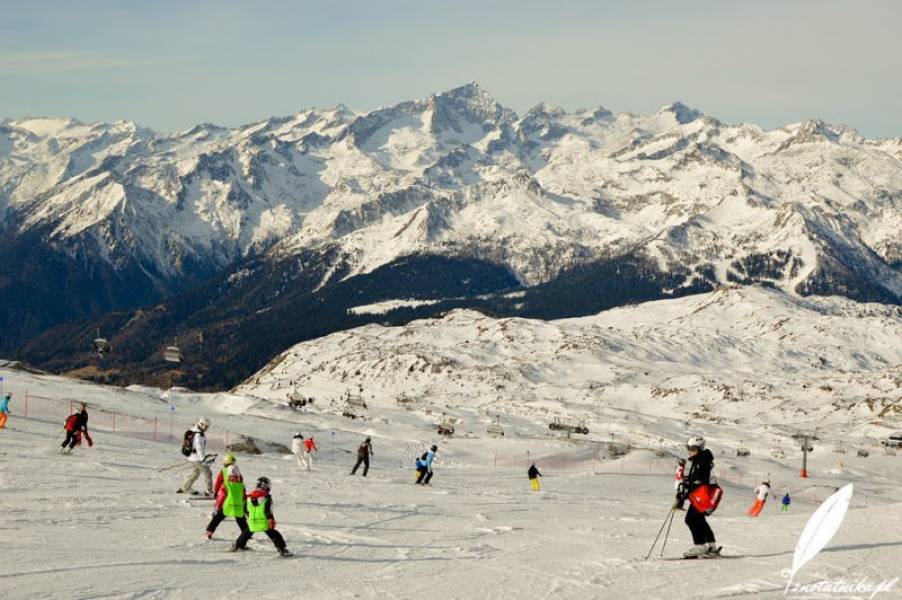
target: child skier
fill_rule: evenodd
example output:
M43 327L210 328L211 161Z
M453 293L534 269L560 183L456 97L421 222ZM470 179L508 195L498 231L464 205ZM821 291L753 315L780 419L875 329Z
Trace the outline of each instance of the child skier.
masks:
M79 413L76 412L67 417L64 426L66 436L60 447L60 452L71 452L78 440L79 425Z
M762 511L770 491L770 484L769 480L765 480L756 489L756 498L753 504L746 513L751 517L758 517Z
M781 512L788 512L789 507L791 503L790 494L786 492L781 501Z
M418 477L415 484L430 485L430 482L433 475L432 466L433 461L438 448L437 445L432 445L429 451L426 452L425 457L420 462L421 468L418 466Z
M206 463L206 444L205 433L208 429L210 424L209 420L205 417L201 417L190 431L193 436L190 453L188 456L188 462L193 464L193 468L184 481L182 485L177 491L177 493L190 493L195 494L199 493L192 490L193 485L198 478L203 475L205 479L206 488L206 495L212 496L213 490L213 482L211 469Z
M256 487L248 496L246 502L247 523L248 528L243 531L231 548L232 551L245 550L247 542L257 532L265 532L277 549L280 555L284 557L292 555L287 548L283 537L276 528L276 524L272 510L271 483L267 477L261 477L257 480Z
M680 486L682 485L685 474L685 468L686 460L680 457L677 462L674 478L674 489L679 497ZM674 507L678 510L684 510L684 505L685 499L679 499Z
M0 429L4 429L8 421L8 416L10 412L9 405L11 398L11 394L8 393L1 397L0 398Z
M205 533L205 539L210 540L219 524L227 517L233 517L242 533L246 531L248 527L245 517L245 487L243 483L243 478L238 468L234 454L228 452L223 459L223 466L216 479L214 486L215 501L213 515Z
M312 436L311 436L304 440L304 454L306 465L306 470L310 472L313 463L312 454L315 451L319 451Z
M369 460L372 454L372 446L371 437L367 437L364 442L362 442L358 448L357 455L357 460L350 473L352 475L356 474L358 468L362 463L364 466L362 476L366 477L369 467Z
M540 491L540 483L538 478L542 476L542 475L538 470L535 464L533 462L528 470L528 477L530 481L532 491L536 492Z
M687 442L687 448L691 465L678 494L678 501L689 499L704 486L710 486L710 478L714 465L714 457L710 450L705 448L705 440L699 436L692 436ZM714 534L707 522L706 513L698 509L692 500L686 514L685 522L689 528L693 538L694 546L683 555L687 558L694 558L719 555L719 551Z

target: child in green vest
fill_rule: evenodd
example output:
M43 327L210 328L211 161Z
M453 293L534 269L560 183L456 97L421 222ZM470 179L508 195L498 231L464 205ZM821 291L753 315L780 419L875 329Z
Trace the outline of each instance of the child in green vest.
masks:
M219 524L227 517L234 517L242 533L248 530L248 526L245 517L245 487L243 483L243 478L238 468L234 454L230 453L226 454L223 460L223 466L215 482L214 487L215 502L212 517L204 535L205 539L210 540Z
M274 544L281 556L285 557L291 555L281 534L275 529L276 523L272 512L271 481L266 477L261 477L257 480L256 487L247 498L246 507L248 529L242 532L232 547L231 551L245 550L247 543L255 532L265 532Z

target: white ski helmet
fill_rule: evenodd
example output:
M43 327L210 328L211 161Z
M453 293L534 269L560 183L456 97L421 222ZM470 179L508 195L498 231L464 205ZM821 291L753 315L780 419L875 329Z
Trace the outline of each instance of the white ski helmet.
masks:
M197 422L197 427L204 431L208 429L210 425L210 421L205 417L201 417Z
M687 441L687 447L690 448L704 449L705 445L705 439L701 436L691 436Z
M293 433L293 438L303 438L303 436L300 432L296 431L294 432Z

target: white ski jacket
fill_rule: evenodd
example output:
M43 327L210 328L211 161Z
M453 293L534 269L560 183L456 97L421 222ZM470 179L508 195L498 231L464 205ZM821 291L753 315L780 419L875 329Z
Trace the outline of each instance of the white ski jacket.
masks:
M187 458L191 462L202 462L206 456L206 443L205 434L196 426L192 427L192 429L195 433L193 440L193 449L192 454Z
M304 440L300 438L293 438L292 445L291 449L293 454L297 457L303 456L305 450L304 445Z

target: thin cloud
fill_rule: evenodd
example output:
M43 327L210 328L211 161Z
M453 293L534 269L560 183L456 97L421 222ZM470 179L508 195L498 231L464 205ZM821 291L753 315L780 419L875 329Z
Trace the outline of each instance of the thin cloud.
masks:
M127 68L138 68L164 66L186 62L187 58L182 56L139 57L99 52L67 51L50 51L42 52L0 53L0 74L52 74L86 72L117 70Z

